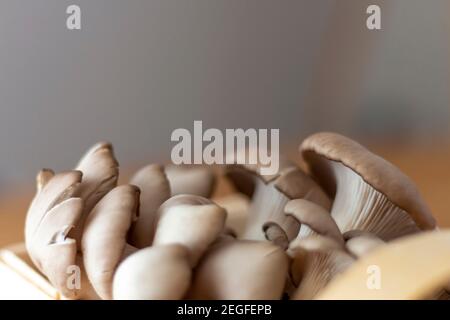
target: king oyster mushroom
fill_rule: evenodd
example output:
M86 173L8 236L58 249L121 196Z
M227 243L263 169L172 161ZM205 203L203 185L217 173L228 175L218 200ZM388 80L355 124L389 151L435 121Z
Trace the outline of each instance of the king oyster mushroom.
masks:
M113 282L113 295L114 299L125 300L173 300L183 298L190 284L192 271L189 262L189 252L186 247L176 244L169 245L153 246L138 251L127 258L120 264L115 274Z
M162 166L154 164L150 164L141 169L130 179L130 183L140 188L140 204L139 217L133 225L130 234L130 242L138 248L143 248L151 245L153 239L156 221L157 211L161 204L170 197L170 189L169 182L164 172L164 168Z
M332 133L318 133L309 137L302 143L300 150L312 173L324 188L334 199L331 214L342 232L357 229L375 234L384 240L388 240L422 230L434 229L436 225L433 216L411 180L394 166L385 160L369 151L359 144L343 136Z
M80 251L81 239L86 218L100 199L117 185L118 175L119 174L118 163L115 158L112 145L106 142L101 142L96 144L88 150L78 163L76 170L82 172L82 180L77 190L77 196L84 200L84 208L79 222L75 227L73 234Z
M283 292L288 266L288 259L284 251L279 247L267 242L244 240L237 240L230 238L224 238L212 245L203 257L194 272L192 283L187 296L190 299L211 299L228 300L233 299L254 300L281 299Z
M280 239L288 239L282 246L286 246L288 242L297 236L300 226L298 222L293 218L284 214L284 207L289 200L303 198L309 200L329 209L331 205L329 198L316 183L299 168L289 163L283 162L278 173L270 176L266 175L259 175L259 165L231 165L227 166L226 173L238 190L252 197L248 215L246 226L240 238L254 240L259 240L284 241Z
M180 244L186 246L189 250L189 258L190 264L194 267L209 245L213 243L219 236L222 232L225 224L226 215L226 211L210 200L199 196L189 195L179 195L171 198L162 204L158 212L158 219L155 234L153 241L153 245L172 244Z
M304 238L298 238L289 245L288 253L292 259L290 270L290 278L293 282L293 292L289 292L291 299L298 300L312 299L337 275L341 273L345 270L354 262L354 258L350 254L345 251L345 247L333 238L317 234L313 234Z
M171 195L173 196L183 194L189 194L209 198L213 192L216 179L213 171L209 167L203 166L169 165L165 167L166 176L170 184Z
M338 277L331 281L317 297L319 299L390 299L401 300L406 299L411 300L435 297L437 292L442 292L442 290L450 281L450 231L430 231L397 239L368 254L357 261ZM377 291L367 285L369 276L368 271L370 266L377 266L380 272L379 276L380 282Z
M137 249L127 243L127 235L133 221L137 218L139 202L139 189L132 185L122 185L113 189L102 198L93 209L86 220L82 241L82 252L85 269L90 282L99 296L103 299L112 299L112 284L114 273L119 263L129 255L137 251Z

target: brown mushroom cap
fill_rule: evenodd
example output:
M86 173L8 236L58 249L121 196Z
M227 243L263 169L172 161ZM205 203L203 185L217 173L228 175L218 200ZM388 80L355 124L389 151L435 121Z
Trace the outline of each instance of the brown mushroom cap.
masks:
M327 211L322 207L310 201L302 199L296 199L288 202L285 207L286 214L295 218L303 227L305 226L309 229L305 232L300 231L300 235L304 237L311 234L310 231L313 231L319 234L332 238L337 241L342 246L344 243L343 237L338 227L328 211Z
M192 273L188 258L188 251L184 246L172 244L170 245L154 246L140 250L123 261L119 266L115 274L113 284L113 295L114 299L127 300L173 300L183 298L190 284L191 274Z
M76 265L77 248L75 240L68 237L68 233L77 223L81 216L83 205L83 201L79 198L70 198L58 204L48 211L42 219L34 234L28 237L26 242L29 254L37 268L46 275L55 288L64 296L68 298L74 298L78 295L75 290L68 288L67 283L70 274L68 273L69 267Z
M189 194L209 198L213 192L216 180L214 172L208 166L197 166L175 165L169 165L165 167L166 176L170 184L171 195L173 196L183 194Z
M248 300L280 299L282 295L288 268L288 259L283 250L276 246L267 242L228 239L217 243L210 248L197 267L194 272L193 282L188 294L189 299L212 299L227 300L231 299Z
M153 245L172 244L180 244L185 246L189 249L191 266L195 266L210 244L216 240L223 230L225 224L226 214L225 210L206 198L190 195L179 195L168 200L160 207Z
M372 252L358 260L354 264L338 277L337 277L318 295L317 299L393 299L397 300L410 299L424 299L432 296L450 282L450 230L444 230L420 233L397 239ZM375 290L367 285L369 275L367 271L370 266L377 266L381 272L380 277L381 281L380 287Z
M81 298L96 298L91 286L87 280L83 271L83 265L77 253L77 245L76 240L72 238L72 232L74 227L79 224L83 210L83 199L73 197L77 192L82 176L81 171L72 171L55 174L50 169L43 169L37 176L37 193L27 213L25 232L25 240L28 253L37 268L48 277L50 281L63 296L70 299ZM72 266L78 266L81 271L81 288L67 286L68 278L71 274L68 268Z
M73 232L74 237L77 241L79 250L80 250L81 240L84 225L87 217L93 208L102 197L117 185L118 173L119 175L118 163L114 155L113 149L111 144L106 142L100 142L91 147L80 160L76 168L84 174L76 195L84 200L84 210L80 222Z
M131 185L122 185L113 189L100 200L91 212L87 218L82 239L82 249L84 264L89 279L97 293L103 299L112 299L112 281L115 270L125 253L127 234L132 223L136 219L139 202L139 189Z
M315 182L299 168L287 161L283 161L278 173L274 175L268 176L259 175L259 167L254 165L228 165L226 171L227 175L238 189L252 195L252 200L249 211L247 225L242 235L244 239L262 240L267 239L263 230L268 230L265 226L266 223L272 223L276 224L286 233L286 237L289 241L297 236L299 229L299 224L294 218L284 215L284 207L289 200L293 199L304 198L317 203L327 209L331 207L331 202L327 196ZM249 184L251 180L253 184Z
M28 210L25 225L25 234L26 238L30 238L33 233L35 233L40 223L49 210L50 210L59 203L74 196L81 181L82 175L80 171L73 171L63 172L55 175L50 169L44 169L39 172L36 179L37 181L37 192Z
M418 190L410 179L392 164L378 156L372 153L356 142L339 134L323 132L315 134L307 138L302 144L300 149L312 172L318 178L320 183L333 195L336 191L336 184L334 180L332 172L323 160L335 161L352 170L362 178L365 182L384 195L394 204L407 212L421 229L433 229L436 225L435 221L428 207L420 195Z
M140 188L140 205L139 216L136 222L133 224L130 235L130 243L139 249L151 245L153 239L156 220L157 218L157 211L160 205L170 197L170 187L162 166L154 164L151 164L140 169L130 180L130 183Z

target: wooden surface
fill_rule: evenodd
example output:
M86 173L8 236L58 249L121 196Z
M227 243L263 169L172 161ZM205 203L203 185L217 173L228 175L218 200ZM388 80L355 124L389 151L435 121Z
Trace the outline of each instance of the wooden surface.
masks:
M391 147L384 146L381 148L371 148L377 153L393 163L409 176L415 181L424 198L429 204L432 211L441 227L450 227L450 146L445 148L425 148ZM10 243L20 242L23 238L23 229L25 212L32 197L31 191L27 192L23 191L17 191L11 195L0 199L0 246ZM221 184L219 194L224 189ZM30 180L30 184L35 183Z

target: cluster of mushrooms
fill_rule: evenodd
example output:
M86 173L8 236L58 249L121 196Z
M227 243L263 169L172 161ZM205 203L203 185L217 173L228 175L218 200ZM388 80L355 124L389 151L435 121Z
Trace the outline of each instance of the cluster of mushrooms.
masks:
M37 176L37 192L28 211L25 228L26 247L34 264L64 297L73 299L313 299L331 280L368 253L399 237L437 228L434 219L414 184L394 166L350 139L334 133L317 133L303 141L299 149L307 169L285 160L276 175L260 176L258 166L226 165L219 171L237 191L227 197L211 200L218 172L207 167L189 167L149 165L137 171L127 184L118 185L119 168L110 143L100 143L91 148L82 158L74 170L58 173L44 168ZM67 270L74 265L79 267L81 278L79 287L68 286L70 274Z

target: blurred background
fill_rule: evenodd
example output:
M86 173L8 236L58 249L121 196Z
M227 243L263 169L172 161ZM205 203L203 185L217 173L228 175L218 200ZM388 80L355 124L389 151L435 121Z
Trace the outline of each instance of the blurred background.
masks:
M122 167L128 170L150 162L168 162L173 144L169 136L175 128L192 129L194 120L202 120L205 128L279 128L282 147L292 154L305 135L321 130L336 131L357 139L395 164L413 178L443 226L450 226L450 94L450 46L450 2L446 0L398 0L394 1L336 0L188 0L126 0L67 1L57 0L0 0L0 244L22 237L17 230L34 189L34 176L42 166L60 170L73 167L83 152L96 141L107 140L112 142ZM82 12L82 31L66 30L66 7L71 4L80 5ZM380 5L382 30L372 31L366 29L366 9L370 3Z

